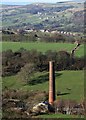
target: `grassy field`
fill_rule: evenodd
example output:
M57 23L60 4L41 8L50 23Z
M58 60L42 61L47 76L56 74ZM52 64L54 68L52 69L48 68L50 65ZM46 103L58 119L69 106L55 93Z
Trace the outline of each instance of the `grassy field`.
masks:
M57 73L56 71L56 92L59 91L63 94L61 96L57 96L57 98L68 99L80 101L84 98L84 71L61 71ZM2 81L3 81L3 88L4 90L5 86L11 89L15 89L28 90L28 91L33 90L48 91L48 73L44 72L40 72L42 73L36 73L34 77L34 79L32 79L32 83L34 84L27 85L23 82L20 80L19 79L17 76L5 77L4 77ZM67 89L69 88L70 90Z
M1 50L5 51L9 49L13 49L11 50L16 51L20 49L20 48L24 48L28 50L32 50L33 49L38 51L45 52L48 50L52 50L55 51L53 50L59 51L64 50L70 52L71 52L71 51L76 45L75 44L63 43L50 43L38 42L32 43L34 42L2 42L2 49L0 49L1 52ZM79 57L85 56L84 55L84 45L81 45L79 49L77 49L77 51L75 53L76 56Z

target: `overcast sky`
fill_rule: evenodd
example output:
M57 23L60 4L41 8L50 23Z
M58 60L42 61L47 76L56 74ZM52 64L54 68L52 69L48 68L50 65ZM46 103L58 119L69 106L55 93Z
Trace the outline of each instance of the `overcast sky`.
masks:
M3 2L1 3L6 2L24 2L22 3L26 2L30 3L37 2L41 2L54 3L64 1L71 1L69 0L0 0L0 2Z

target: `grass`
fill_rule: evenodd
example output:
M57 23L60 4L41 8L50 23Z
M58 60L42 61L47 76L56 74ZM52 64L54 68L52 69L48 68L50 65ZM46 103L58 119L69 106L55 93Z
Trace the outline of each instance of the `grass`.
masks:
M63 43L51 43L37 42L2 42L2 51L7 51L5 50L12 49L14 51L16 51L20 49L20 48L24 48L28 50L30 50L34 49L41 52L46 52L48 50L59 51L64 50L70 52L71 52L71 51L76 45L75 44ZM84 55L84 45L81 45L79 49L77 49L77 51L75 53L76 56L79 57L85 56ZM0 50L1 52L1 48Z
M69 99L73 100L80 101L84 99L84 71L61 71L57 73L56 71L56 92L59 91L61 92L61 95L59 96L57 96L57 100L58 98L61 99ZM18 76L3 77L2 82L3 80L3 84L2 86L4 91L5 86L6 87L7 87L11 89L18 89L31 91L30 90L36 91L34 90L44 91L48 91L48 73L44 72L40 72L42 73L36 73L33 79L32 78L32 83L30 85L26 84L17 77ZM67 89L69 88L70 90Z
M78 118L80 117L75 115L71 115L59 114L47 114L38 116L36 117L40 118Z

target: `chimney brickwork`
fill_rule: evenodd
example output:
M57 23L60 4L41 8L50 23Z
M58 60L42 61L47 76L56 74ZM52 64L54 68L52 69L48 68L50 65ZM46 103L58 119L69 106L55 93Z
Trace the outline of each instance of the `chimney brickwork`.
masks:
M54 62L53 61L49 61L49 103L52 104L53 104L53 103L55 99L55 75L54 66Z

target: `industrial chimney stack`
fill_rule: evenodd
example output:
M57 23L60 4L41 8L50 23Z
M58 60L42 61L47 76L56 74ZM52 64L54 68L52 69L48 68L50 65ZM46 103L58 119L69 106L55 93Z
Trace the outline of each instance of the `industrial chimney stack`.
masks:
M54 62L53 61L49 61L49 103L52 105L55 99L55 75L54 66Z

